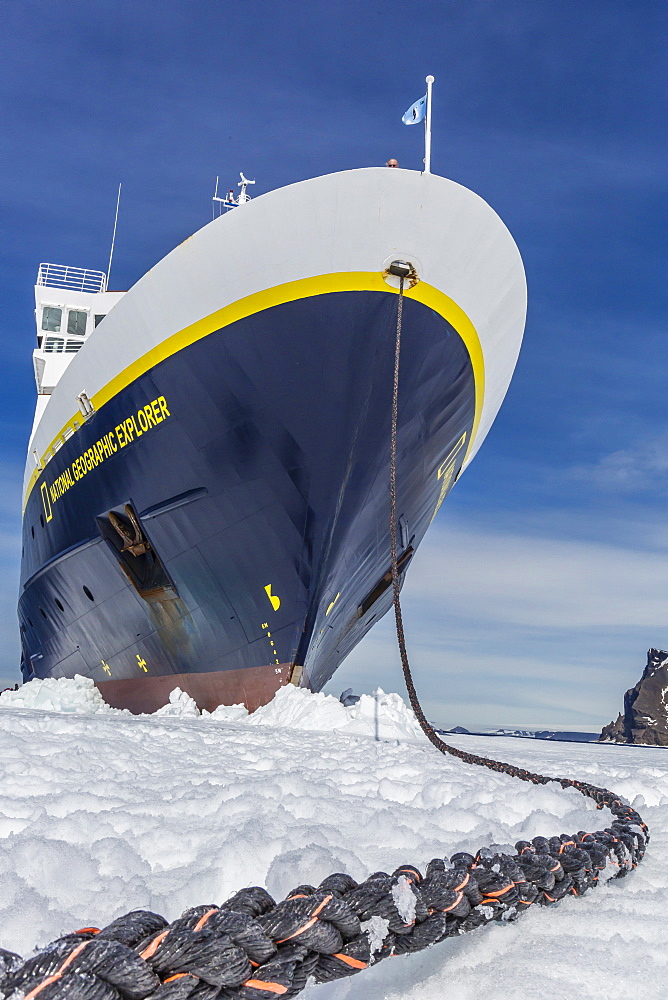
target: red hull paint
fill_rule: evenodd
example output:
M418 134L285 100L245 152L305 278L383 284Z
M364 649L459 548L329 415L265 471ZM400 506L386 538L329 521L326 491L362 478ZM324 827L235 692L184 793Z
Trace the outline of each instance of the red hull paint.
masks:
M293 668L292 664L286 663L277 666L273 664L236 670L201 673L174 674L95 682L106 702L112 707L129 709L133 714L151 713L168 703L171 691L178 687L192 697L200 710L212 711L221 704L233 704L242 701L250 712L270 701L278 689L289 682Z

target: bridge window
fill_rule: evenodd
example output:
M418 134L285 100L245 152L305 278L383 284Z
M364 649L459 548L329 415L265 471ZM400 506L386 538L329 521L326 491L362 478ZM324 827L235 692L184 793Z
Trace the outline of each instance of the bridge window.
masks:
M67 333L75 335L84 336L86 331L87 313L83 311L75 310L69 310L68 317Z
M44 349L45 353L59 353L64 351L64 338L50 336L45 338Z
M96 328L103 319L104 319L106 314L95 314L94 317L94 325Z
M66 353L77 353L83 344L83 341L73 340L67 340L65 349Z
M42 330L49 332L60 332L61 327L62 309L58 307L48 306L43 307L42 322Z

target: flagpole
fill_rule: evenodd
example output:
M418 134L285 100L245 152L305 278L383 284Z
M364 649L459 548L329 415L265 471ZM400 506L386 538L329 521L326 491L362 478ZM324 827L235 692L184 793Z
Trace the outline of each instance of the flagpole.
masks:
M425 173L431 173L431 113L432 91L432 85L434 81L434 77L430 75L426 77L427 89L426 115L425 118L425 154L424 163Z

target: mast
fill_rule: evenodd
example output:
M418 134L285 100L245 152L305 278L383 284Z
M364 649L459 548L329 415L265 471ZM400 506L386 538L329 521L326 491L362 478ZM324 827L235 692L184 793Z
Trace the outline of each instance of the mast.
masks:
M426 77L427 89L426 116L425 117L425 157L424 159L425 173L431 173L431 133L432 89L434 78L431 74Z
M121 192L121 183L119 183L116 208L112 239L111 244L110 255L104 291L108 288L113 256L118 217Z

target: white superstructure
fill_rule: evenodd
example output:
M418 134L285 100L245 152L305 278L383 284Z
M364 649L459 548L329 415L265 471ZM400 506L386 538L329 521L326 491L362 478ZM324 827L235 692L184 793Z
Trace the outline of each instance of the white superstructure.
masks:
M50 396L75 355L125 292L107 290L107 276L104 272L43 262L39 267L35 289L35 315L37 331L37 346L33 352L33 364L38 397L33 432L39 421Z

